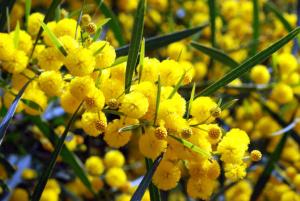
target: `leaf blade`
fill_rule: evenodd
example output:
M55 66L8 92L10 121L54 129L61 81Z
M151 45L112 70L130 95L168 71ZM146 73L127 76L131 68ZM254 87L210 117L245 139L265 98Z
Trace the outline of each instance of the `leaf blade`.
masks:
M193 41L192 40L191 45L192 47L206 54L216 60L232 68L234 68L238 66L239 64L233 59L229 56L223 52L215 48L210 47L197 43Z
M152 37L148 38L145 39L145 50L148 51L154 50L168 45L174 42L181 40L199 32L209 24L205 23L202 25L189 29L179 31L170 33L165 35ZM128 44L116 49L116 52L118 56L128 55L129 46Z
M249 70L255 65L256 65L265 60L275 52L291 40L298 35L300 31L300 27L297 27L292 31L284 37L277 41L267 48L262 51L258 53L241 64L237 67L233 69L229 72L226 75L210 85L196 95L196 97L209 95L226 85L235 79L239 77Z

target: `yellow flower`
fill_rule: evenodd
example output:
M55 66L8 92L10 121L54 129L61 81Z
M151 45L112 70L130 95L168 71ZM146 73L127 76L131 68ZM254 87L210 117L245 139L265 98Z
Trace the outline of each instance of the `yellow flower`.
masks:
M105 175L105 180L108 184L109 186L118 188L125 184L127 182L127 178L126 174L123 169L116 167L115 167L108 169L108 170Z
M75 37L77 22L76 20L68 18L65 18L57 22L56 26L55 26L53 31L56 36L59 37L67 35L73 37ZM80 25L77 30L77 37L79 36L80 32Z
M95 57L96 63L96 67L99 68L103 68L111 66L114 62L116 57L116 53L114 48L106 41L99 41L92 43L89 47L89 48L93 53L94 54L96 53ZM96 52L100 50L100 49L102 50L98 53Z
M15 188L17 189L13 189L15 190L13 191L9 201L29 201L29 194L25 189L21 188Z
M287 73L287 74L292 72L297 69L298 66L296 58L290 53L283 53L279 55L278 56L277 61L279 69L281 73Z
M113 79L111 78L106 80L101 84L100 88L104 94L106 103L108 103L111 99L115 99L117 100L124 92L124 85L120 80L116 79Z
M19 36L18 36L19 38L18 49L24 51L28 56L31 52L32 46L33 46L31 36L26 32L22 30L19 31ZM12 31L14 32L10 32L10 35L13 39L16 32L16 31Z
M146 157L150 158L154 160L164 151L166 150L167 146L167 141L158 139L155 135L155 128L151 127L146 129L144 134L140 136L139 141L139 149L142 154Z
M211 111L217 107L217 104L209 97L198 97L192 102L191 111L191 115L196 118L199 123L203 123L207 122L208 123L214 120L214 118L211 114Z
M59 40L62 44L65 50L68 52L72 51L80 47L79 46L78 42L74 39L75 38L68 35L64 35L64 36L59 37Z
M29 180L35 179L37 176L37 172L33 169L25 169L22 173L22 179Z
M70 83L70 90L71 94L79 100L84 100L82 99L86 98L87 94L92 93L95 89L95 84L92 78L88 76L83 76L85 77L75 77Z
M49 96L58 96L62 93L63 85L64 87L64 82L62 78L61 73L56 71L46 71L42 73L41 73L39 77L39 85L42 90Z
M21 73L13 74L12 77L11 81L12 87L13 88L19 90L25 85L28 80L29 82L29 78L33 78L35 75L35 73L28 69L26 69Z
M270 78L270 74L266 66L262 65L257 65L253 67L250 74L252 80L257 84L267 84L269 82Z
M12 39L10 35L5 33L0 33L0 60L4 61L6 60L10 60L15 52L14 44Z
M239 163L243 160L244 155L248 148L248 145L250 142L248 135L243 131L238 129L231 129L230 131L226 133L226 134L218 145L217 150L221 155L221 160L226 163Z
M160 62L156 59L155 58L151 58L145 57L144 60L143 66L141 74L141 76L140 80L142 81L146 81L155 82L158 78L159 71L158 68ZM141 64L139 64L137 68L138 73L140 73L141 68Z
M47 32L43 32L43 39L46 45L50 46L54 46L54 45L48 33ZM56 22L54 21L50 21L52 22L48 22L47 25L48 29L53 32L55 27L56 27Z
M27 114L34 115L39 115L43 113L47 106L47 97L43 91L36 87L30 87L26 89L26 90L23 97L24 99L29 100L35 103L40 107L38 108L33 108L28 105L24 104L24 109Z
M57 192L51 189L47 189L47 187L43 192L41 196L40 201L59 201L59 194L57 194Z
M127 144L129 141L131 137L132 133L131 131L119 132L119 129L128 125L138 124L138 120L127 118L125 119L116 119L109 123L108 122L107 128L105 132L104 139L105 141L110 147L117 148L121 147Z
M111 150L107 152L104 157L104 161L105 165L107 168L118 167L122 167L124 165L125 161L124 155L119 151L117 150Z
M71 74L75 76L83 76L88 75L92 73L95 67L95 59L91 51L85 48L78 48L69 52L66 58L65 59L64 63Z
M246 165L244 163L238 164L227 163L226 165L225 163L225 177L233 181L238 181L236 180L243 179L246 175Z
M127 194L122 194L117 196L116 201L130 201L131 200L131 196Z
M82 115L81 122L83 130L90 136L96 137L105 131L105 130L107 126L107 122L105 114L102 112L92 113L94 112L86 112Z
M161 80L161 84L164 86L169 86L176 85L183 74L184 72L178 62L177 62L173 60L163 60L159 65L159 71Z
M15 73L19 73L25 70L27 66L29 58L28 60L28 58L24 52L20 50L15 50L17 51L14 51L13 55L10 59L3 62L3 69L10 73L14 74Z
M94 176L99 176L103 173L105 168L103 162L101 158L97 156L91 156L88 158L87 159L85 163L85 167L89 174L93 175Z
M122 112L127 116L133 118L139 118L146 114L149 104L147 99L142 93L136 92L135 91L125 95L121 103L120 110L120 112Z
M63 64L62 60L62 56L58 49L55 47L48 47L41 51L41 52L38 56L38 61L39 67L43 69L44 70L53 70L57 71L60 70L60 69Z
M167 48L167 54L171 59L176 60L189 60L191 58L191 54L187 49L187 45L182 42L177 42L170 44Z
M112 79L116 79L121 81L123 83L125 78L126 64L126 62L113 66L111 69L110 67L111 71L111 77Z
M60 101L61 105L65 112L72 114L74 113L79 106L80 104L80 100L79 100L72 95L69 90L66 90L66 91L62 93L60 97Z
M200 179L190 177L187 184L187 191L188 195L195 199L198 198L206 200L209 199L209 198L213 192L214 188L216 185L216 181L208 178L207 177L203 177Z
M105 102L105 98L101 90L100 90L96 88L93 90L88 92L85 98L84 99L85 106L86 110L91 111L97 112L102 110L104 106Z
M41 26L41 23L44 19L44 15L42 13L36 12L37 13L33 13L29 16L28 23L28 30L29 34L35 38L35 35L36 37L38 33Z
M293 100L294 95L293 92L292 88L290 86L283 83L279 83L277 84L276 84L272 91L271 96L274 100L280 104L285 104Z
M176 187L177 184L181 176L181 173L179 168L178 165L171 163L173 162L166 161L162 161L157 168L153 176L153 182L159 189L164 190L169 190Z

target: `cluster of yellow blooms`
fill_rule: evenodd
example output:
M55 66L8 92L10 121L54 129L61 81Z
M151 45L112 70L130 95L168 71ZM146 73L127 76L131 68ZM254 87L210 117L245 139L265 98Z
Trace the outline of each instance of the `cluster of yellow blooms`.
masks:
M208 199L217 185L217 179L220 174L220 166L218 160L212 158L211 152L219 153L225 165L225 176L229 179L235 181L245 177L247 165L244 161L247 155L249 141L249 137L243 130L233 129L226 133L213 121L221 115L221 110L216 102L209 97L198 97L191 104L189 117L184 117L187 110L187 102L173 87L183 78L182 84L187 85L195 79L195 69L189 62L169 59L161 61L154 58L145 58L143 64L137 67L137 72L142 76L134 80L129 93L125 94L124 84L126 63L114 64L116 57L115 49L106 41L93 41L89 34L95 33L95 29L88 15L83 15L82 27L76 27L77 23L72 19L65 18L57 22L52 21L47 24L48 28L54 33L66 51L66 55L62 54L56 47L47 33L43 33L43 42L37 45L32 56L33 40L37 35L43 15L39 13L33 13L29 18L28 31L16 30L8 34L1 33L0 44L1 66L3 70L12 74L11 88L7 90L4 96L4 104L8 108L16 93L29 79L33 79L22 97L39 105L40 109L33 108L24 103L18 104L17 112L24 110L28 115L41 115L46 108L49 98L59 97L60 103L65 112L73 114L83 102L80 126L87 135L94 137L102 135L105 142L112 148L119 148L125 146L129 141L134 131L123 129L132 125L137 125L143 129L138 141L140 151L146 158L156 159L160 154L165 153L163 159L153 177L153 183L159 188L166 191L175 187L182 176L183 160L190 176L187 185L187 191L190 196L196 198ZM85 165L89 174L95 178L95 184L99 190L101 181L99 176L105 171L105 181L110 187L119 188L127 182L125 171L121 168L124 163L124 157L117 151L111 151L106 154L103 161L97 156L92 156L87 159ZM183 138L201 149L207 155L198 153L178 142L175 138ZM112 120L107 118L106 111L113 111L120 116ZM158 79L160 77L161 91L158 108L157 101ZM83 40L74 37L82 33L89 33ZM259 160L261 156L254 154Z

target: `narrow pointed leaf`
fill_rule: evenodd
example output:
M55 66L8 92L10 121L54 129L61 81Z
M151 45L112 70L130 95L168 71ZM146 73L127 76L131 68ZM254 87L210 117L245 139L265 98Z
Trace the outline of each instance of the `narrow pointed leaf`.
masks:
M190 29L186 29L181 31L170 33L165 35L152 37L148 38L145 39L145 51L149 51L158 49L159 48L164 47L170 44L181 40L193 35L197 33L209 25L207 23L203 23L205 24ZM116 49L116 52L118 56L127 55L129 50L129 45L126 45Z
M10 17L6 14L9 13L10 13L11 9L12 9L14 4L17 1L15 0L4 0L0 2L0 32L4 32L6 22L7 23L9 24L8 21L8 17Z
M108 23L108 25L114 34L114 35L120 46L124 45L125 43L125 41L122 34L123 33L119 22L118 19L111 9L103 2L102 1L104 0L95 0L96 4L97 2L98 7L107 18L111 18L111 19Z
M268 1L263 5L265 5L265 9L266 8L271 11L271 12L275 14L275 15L278 19L283 25L288 32L292 31L293 29L293 27L291 25L285 18L282 14L283 12L278 9L275 4L269 1Z
M254 66L262 62L271 56L271 55L282 47L298 35L300 31L300 27L298 27L292 31L288 34L267 48L248 59L237 67L233 69L229 72L223 77L210 85L196 95L196 97L209 95L213 93L222 87L225 86L235 79L241 76L248 71Z
M163 157L162 153L153 163L152 168L147 171L145 176L143 178L137 189L134 193L131 199L131 201L140 201L142 198L146 190L151 182L153 175L157 168Z
M125 93L129 93L132 80L136 65L137 65L138 57L139 52L141 44L143 34L144 24L145 4L145 0L140 0L138 6L135 16L133 28L132 33L131 43L129 49L128 59L126 68L125 79Z
M168 135L186 147L197 153L198 153L205 157L210 158L211 158L211 154L208 152L195 145L188 141L184 139L177 137L173 135Z
M76 27L75 34L75 41L77 39L78 27L80 26L81 22L84 9L85 4L85 0L83 0L83 2L80 10L80 14L78 15Z
M257 52L259 37L259 4L258 0L252 0L253 6L253 18L252 22L253 34L252 40L254 43L250 51L250 55L252 56L253 55Z
M13 39L15 48L17 49L19 45L19 41L20 31L20 25L18 21L14 32L14 34Z
M238 66L239 65L236 61L226 54L220 50L215 48L206 46L195 42L193 41L191 44L192 47L198 50L216 60L232 68L234 68Z
M140 125L142 124L132 124L134 125L129 125L121 128L117 131L120 133L122 132L131 131L136 129L142 126Z
M210 38L212 47L216 47L216 17L217 13L216 8L217 10L216 6L216 2L215 1L217 0L210 0L208 1L207 1L209 9L210 23L210 32L211 30Z
M128 56L120 56L122 57L118 57L115 61L115 62L108 68L113 67L122 63L126 62L128 60Z
M95 34L94 33L93 40L94 42L98 40L100 38L103 26L111 20L111 18L107 18L103 20L97 25L98 27Z
M31 6L31 0L25 0L25 29L28 30L28 23L30 14Z
M158 76L157 90L156 99L156 107L154 117L153 125L155 125L157 120L157 117L159 109L160 101L161 91L161 87L160 76Z
M143 38L141 46L140 59L139 74L139 84L142 76L143 67L144 65L145 49L145 38Z
M46 167L46 168L42 173L41 177L40 177L32 195L32 197L31 201L39 201L43 192L47 182L52 173L53 170L56 163L57 158L61 151L64 145L65 140L71 126L75 119L78 112L82 105L82 102L80 105L72 116L65 129L63 133L59 139L52 154L48 164Z
M159 201L161 200L160 193L157 187L151 182L151 184L150 182L148 189L149 187L150 200L153 201ZM146 167L147 171L151 170L152 166L153 166L153 162L152 159L146 158L145 157Z
M6 131L12 118L13 117L19 102L25 90L31 81L30 79L22 88L18 93L8 110L0 125L0 147L1 145L6 133Z
M235 104L236 104L236 102L240 99L233 99L229 101L223 104L221 104L220 108L222 109L220 110L224 110L227 109L231 107Z
M184 72L174 87L168 98L169 99L170 99L175 95L177 91L180 87L182 83L186 73Z
M54 19L55 15L55 11L56 9L62 1L63 0L52 0L52 4L51 2L49 9L47 9L47 13L46 13L44 18L43 23L46 24L50 21ZM36 46L38 42L43 31L42 27L41 26L37 35L36 39L31 52L31 58L33 54Z
M67 53L65 49L62 44L52 31L47 27L47 25L42 22L41 21L41 25L44 30L48 35L50 37L51 41L60 52L65 56L67 56Z
M190 111L191 109L195 94L196 83L194 81L193 86L190 97L188 104L188 108L186 117L189 118Z
M43 107L42 109L41 106L37 103L28 99L21 99L22 102L26 105L35 110L39 111L43 111Z
M94 191L92 186L88 178L88 176L84 166L78 157L64 145L62 148L60 155L61 155L63 162L64 162L70 166L76 175L90 192L94 194ZM53 134L54 131L52 131L47 123L42 121L43 120L39 117L30 117L30 121L34 123L39 129L49 140L54 136L54 140L58 142L58 136Z

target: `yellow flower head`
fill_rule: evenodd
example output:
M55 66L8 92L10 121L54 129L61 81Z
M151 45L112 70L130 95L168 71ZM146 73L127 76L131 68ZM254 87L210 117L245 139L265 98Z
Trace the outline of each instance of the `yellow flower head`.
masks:
M254 69L252 69L250 74L251 78L254 82L254 83L259 84L267 84L269 82L270 78L270 74L266 66L262 65L257 65L252 68Z
M184 72L179 63L173 60L163 60L159 65L159 71L161 80L161 84L164 86L172 86L177 84Z
M127 178L126 174L123 169L116 167L115 167L108 169L108 170L105 175L105 180L108 184L109 186L118 188L125 184L127 182Z
M85 112L82 116L81 121L82 127L85 132L89 135L95 137L96 137L105 131L105 130L107 126L107 120L105 114L102 112L92 113L94 112Z
M61 54L58 49L55 48L57 47L48 47L41 51L41 52L38 56L38 61L39 67L45 70L52 70L57 71L61 68L63 64L62 59L63 59Z
M29 16L28 23L28 30L29 34L35 38L37 35L41 26L41 23L44 19L44 15L42 13L36 12L37 13L33 13Z
M203 123L208 122L208 123L214 120L214 118L211 113L212 110L216 108L217 108L217 104L209 97L198 97L192 102L191 111L191 115L196 118L199 123Z
M290 53L283 53L279 55L278 56L277 60L279 68L279 69L281 73L288 73L292 72L297 69L298 66L296 58Z
M122 112L127 116L133 118L139 118L146 114L147 113L149 104L147 99L142 93L136 92L135 91L125 95L121 103L120 110Z
M155 128L151 127L148 128L147 127L144 134L140 136L139 141L139 149L142 154L146 157L150 158L154 160L164 151L166 150L167 146L167 141L165 140L158 139L155 135Z
M125 158L123 154L120 151L116 150L111 150L107 152L104 157L104 162L106 167L108 168L117 167L121 167L123 166L125 162Z
M6 60L10 60L15 52L15 49L14 44L12 38L9 34L4 33L0 33L0 60L4 61Z
M93 112L101 111L103 109L105 102L105 98L101 90L100 90L96 88L93 90L88 92L85 98L84 97L85 108L89 111L95 111Z
M118 99L124 92L124 85L120 80L116 79L107 79L100 85L100 89L101 89L105 97L105 100L107 104L111 99L115 99L118 100Z
M56 36L59 37L67 35L73 37L75 37L77 22L76 20L67 18L65 18L57 22L56 26L55 26L53 31ZM79 36L80 32L80 25L77 30L77 36Z
M80 100L79 100L71 94L69 90L67 90L63 92L60 97L60 101L61 105L65 112L72 114L74 113L79 106L80 104Z
M69 52L66 58L65 59L64 63L71 74L75 76L83 76L88 75L92 73L95 67L95 59L91 51L85 48L80 47Z
M103 173L105 168L103 162L101 158L97 156L90 156L85 162L85 167L89 174L93 175L94 176L99 176Z
M3 69L10 73L14 74L15 73L19 73L25 70L27 66L29 60L25 53L26 52L24 52L20 50L15 50L12 57L4 62L3 63Z
M70 84L70 90L71 94L79 100L84 100L82 99L86 98L87 94L92 93L94 90L95 92L95 84L92 78L88 76L83 76L85 77L76 77L73 79L72 80Z
M31 37L28 33L22 30L19 31L19 36L18 36L19 38L18 49L24 51L28 56L31 52L31 50L33 45ZM14 32L10 32L10 35L13 39L16 32L16 31L12 31Z
M27 114L34 115L38 115L43 113L47 106L47 97L44 92L37 87L28 87L25 92L23 98L31 101L39 105L39 108L33 108L28 105L25 105L24 103L24 109Z
M143 66L141 74L141 76L140 80L143 81L155 82L158 78L159 71L158 68L160 62L156 59L155 58L151 58L145 57L144 60ZM137 68L137 69L140 74L141 67L141 63Z
M181 176L181 172L178 166L178 165L171 163L173 162L166 161L162 161L159 165L153 176L153 182L159 189L164 190L169 190L175 187L176 187L177 184Z
M280 83L276 84L272 91L271 96L273 99L274 100L280 104L285 104L293 100L294 95L293 92L292 88L290 86L283 83Z
M79 46L78 42L74 39L75 38L68 35L64 35L64 36L59 37L59 40L62 44L64 48L67 52L70 52L80 47Z
M64 87L64 82L60 73L61 72L53 71L46 71L42 73L41 73L39 77L39 85L42 90L49 96L58 96L62 93L63 85Z
M92 54L97 54L95 55L96 63L96 67L99 68L103 68L111 66L114 62L116 57L116 53L114 48L106 41L99 41L92 43L89 47L89 49L94 53ZM98 52L99 51L101 52Z
M239 164L227 163L229 164L225 164L225 177L233 181L238 181L236 180L243 179L246 175L246 164L244 163Z

